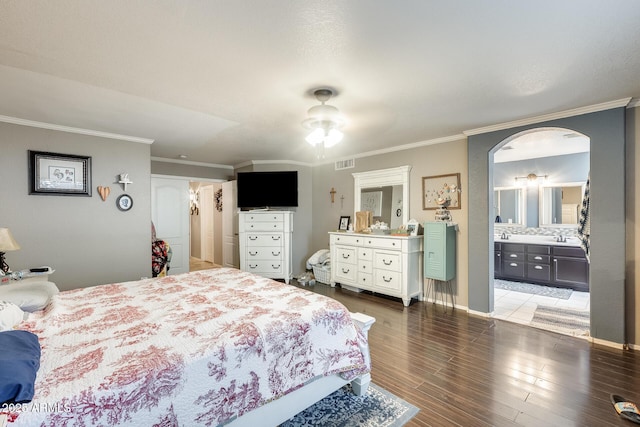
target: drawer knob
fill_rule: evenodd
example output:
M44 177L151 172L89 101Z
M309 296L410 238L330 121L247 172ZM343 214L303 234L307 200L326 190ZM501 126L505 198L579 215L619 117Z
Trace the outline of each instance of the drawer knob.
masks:
M276 252L272 251L272 255L275 256L279 256L280 254L280 252Z
M344 274L350 273L349 272L350 270L348 269L342 268L343 275Z
M519 256L516 254L510 254L510 257L512 258L516 258Z
M510 266L512 267L516 267L519 265L516 263L510 263Z
M280 236L272 236L272 240L276 241L279 240L280 240Z
M382 277L384 281L388 283L391 282L392 278L393 277L389 277L387 280L387 277L383 275Z
M275 269L279 269L280 267L280 265L273 265L272 263L272 268Z
M535 256L534 259L537 260L542 260L542 257L538 256Z
M249 251L249 255L253 256L257 255L258 252L256 250L255 252Z
M538 270L542 270L544 268L541 266L536 265L535 267L534 265L534 269Z
M499 256L497 257L501 257L501 254L499 253L495 255Z
M249 267L253 269L257 268L258 266L259 265L255 265L249 264Z
M256 236L249 236L249 240L250 240L254 241L258 239L258 237Z
M384 259L382 260L385 265L390 266L392 264L392 260L389 260L388 262Z
M349 259L350 255L348 254L342 254L343 259Z

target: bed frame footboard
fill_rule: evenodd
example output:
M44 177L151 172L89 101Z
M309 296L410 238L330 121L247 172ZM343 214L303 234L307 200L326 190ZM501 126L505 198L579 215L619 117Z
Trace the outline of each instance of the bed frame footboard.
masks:
M368 332L376 319L362 313L351 313L351 317L355 324L368 339ZM371 376L369 372L360 376L353 380L351 384L354 394L361 396L365 394L371 381ZM371 360L368 345L364 356L368 365L371 365Z
M299 389L246 414L229 423L226 427L252 427L258 425L271 425L276 426L292 417L340 388L349 382L338 374L321 378ZM355 325L361 330L364 335L368 337L368 331L375 322L375 318L361 313L350 313ZM355 394L359 396L365 394L371 381L371 376L368 372L351 381L352 388ZM368 345L365 354L366 361L370 365L370 355Z

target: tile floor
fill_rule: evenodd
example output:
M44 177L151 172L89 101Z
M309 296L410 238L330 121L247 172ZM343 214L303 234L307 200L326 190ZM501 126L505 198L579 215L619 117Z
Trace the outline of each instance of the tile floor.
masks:
M499 319L505 320L527 325L531 322L538 304L548 306L553 306L571 309L582 310L588 310L590 305L590 293L574 291L568 300L524 293L500 289L494 289L494 310L493 317Z

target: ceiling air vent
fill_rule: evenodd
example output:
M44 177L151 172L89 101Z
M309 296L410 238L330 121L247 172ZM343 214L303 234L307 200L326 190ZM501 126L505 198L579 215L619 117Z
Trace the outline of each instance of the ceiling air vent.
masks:
M352 168L356 167L355 166L355 160L353 159L349 159L345 160L340 160L335 162L335 170L342 170Z

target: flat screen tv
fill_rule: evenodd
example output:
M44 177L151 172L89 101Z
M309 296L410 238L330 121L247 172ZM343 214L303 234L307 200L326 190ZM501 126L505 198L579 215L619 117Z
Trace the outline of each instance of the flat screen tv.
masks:
M237 175L237 206L240 208L249 209L291 207L298 207L298 186L297 171L271 171L269 172L239 172Z

